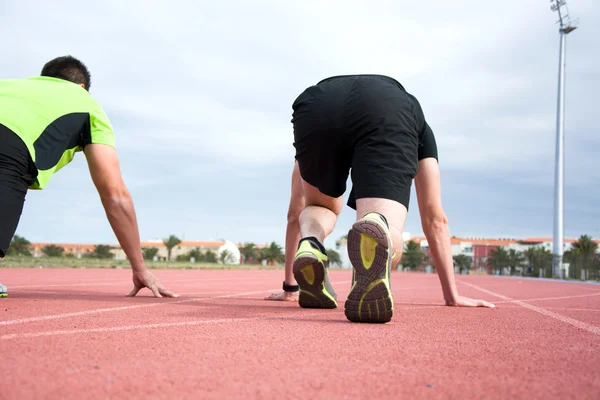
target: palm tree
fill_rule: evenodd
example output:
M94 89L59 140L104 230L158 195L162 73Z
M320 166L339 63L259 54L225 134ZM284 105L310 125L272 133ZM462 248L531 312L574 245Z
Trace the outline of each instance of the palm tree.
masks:
M158 248L154 247L144 247L146 248L142 248L142 252L144 260L153 260L154 258L157 254L159 250Z
M230 264L234 262L234 256L232 252L228 250L223 250L219 255L218 260L219 258L219 263L224 265L226 264Z
M528 264L532 271L531 271L534 276L539 274L540 271L544 271L552 265L552 261L553 257L552 253L548 250L542 247L530 247L522 253L523 254Z
M204 253L205 260L206 262L211 263L217 263L217 254L210 250L207 250L205 254Z
M509 254L503 246L500 246L496 249L491 250L489 255L488 262L488 266L494 271L499 271L499 274L502 275L505 268L509 266Z
M427 258L425 254L421 250L419 244L412 240L407 242L401 260L401 264L405 267L407 267L411 270L413 270L420 266Z
M172 250L173 248L181 243L180 239L174 235L170 235L168 238L164 239L163 238L163 242L166 247L168 252L168 256L167 260L169 261L171 260L171 256Z
M284 254L281 246L274 242L273 242L267 247L263 248L260 252L260 256L261 260L265 260L269 263L282 262L284 261Z
M50 246L46 246L41 250L49 257L60 257L64 254L64 249L61 247L54 245L48 245Z
M113 257L113 255L110 251L110 246L106 245L97 245L94 250L91 254L91 257L95 258L104 259L108 259Z
M240 248L240 252L242 256L242 261L245 265L251 262L256 263L258 258L260 254L259 250L254 243L246 243Z
M577 241L572 244L572 252L571 258L574 258L581 267L581 279L587 279L588 271L593 268L594 259L598 248L598 244L593 241L590 236L586 235L582 235Z
M463 270L469 270L472 268L473 258L464 254L459 254L453 257L455 264L459 267L459 271L461 274Z
M31 243L23 237L16 235L14 235L9 247L6 255L12 255L31 256L31 251L30 247Z
M515 274L516 270L516 268L521 266L524 260L523 253L519 252L514 249L509 249L508 254L508 265L510 268L510 274L511 276Z
M342 263L340 255L336 250L332 249L327 249L327 253L329 264L330 265L334 265L341 266Z

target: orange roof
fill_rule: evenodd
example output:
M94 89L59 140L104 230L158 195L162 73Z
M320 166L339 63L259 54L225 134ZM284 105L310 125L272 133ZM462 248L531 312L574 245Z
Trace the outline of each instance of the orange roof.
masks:
M522 239L521 242L526 243L541 243L548 242L552 243L554 239L550 238L525 238L527 239ZM573 243L578 241L580 239L565 238L562 240L566 243ZM595 243L600 244L600 240L593 240Z
M515 239L498 239L476 238L463 238L459 240L462 242L467 242L471 243L475 245L501 246L507 246L511 244L515 244L519 242Z
M219 241L183 241L177 246L190 247L201 247L218 248L222 246L225 242ZM140 247L166 247L162 241L154 241L152 242L142 242Z
M517 240L511 239L495 239L473 238L467 238L451 237L451 244L455 245L463 243L469 243L482 245L499 246L504 246L508 245L512 243L517 243ZM419 244L423 241L428 240L424 237L413 237L407 241L413 241Z
M95 249L96 244L75 244L53 243L33 243L32 242L31 247L37 248L41 248L52 245L63 247L87 249L87 248L91 249Z
M54 245L58 247L62 247L66 252L81 250L81 251L88 250L93 251L97 245L93 244L73 244L51 243L31 243L31 247L36 250L40 250L47 246Z

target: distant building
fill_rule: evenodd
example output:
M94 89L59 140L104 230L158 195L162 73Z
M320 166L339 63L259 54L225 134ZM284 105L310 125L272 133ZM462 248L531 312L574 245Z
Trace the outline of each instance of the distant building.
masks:
M236 265L241 263L241 254L237 245L230 241L225 240L223 241L183 241L172 249L171 259L175 260L177 256L186 254L193 250L199 251L204 253L210 250L215 253L218 260L224 251L228 251L231 255L227 263ZM81 258L94 251L96 245L92 244L72 244L50 243L31 243L32 256L37 257L44 256L43 248L47 246L53 245L64 249L64 255L71 254L77 258ZM142 248L158 248L157 260L166 260L168 256L168 251L162 240L155 240L141 243ZM127 258L123 250L120 245L110 245L111 252L114 256L114 260L126 260Z
M231 255L230 260L226 263L236 265L241 263L241 254L237 245L230 241L225 240L223 241L183 241L172 249L171 254L171 260L175 260L178 256L186 254L193 250L205 253L208 251L215 253L218 260L224 251L228 251ZM162 240L154 240L140 243L142 248L158 248L157 259L162 261L167 260L168 255L168 251ZM126 259L125 253L120 246L116 245L113 251L116 259Z
M96 245L90 244L69 244L47 243L32 243L30 247L33 257L40 257L45 256L43 249L48 246L52 245L63 248L64 251L63 255L71 254L77 258L82 258L86 254L94 252Z
M495 238L465 238L451 237L452 256L462 254L472 258L472 269L480 271L484 271L488 270L488 260L492 251L496 250L500 247L504 247L508 250L513 249L519 252L523 252L532 247L542 247L552 252L553 242L552 238L501 239ZM419 245L422 252L427 256L428 260L422 265L420 269L425 270L431 270L432 259L428 242L426 238L418 236L411 237L409 232L403 232L404 247L409 241L413 241ZM343 268L351 268L346 247L347 246L346 239L343 238L336 241L336 250L340 253ZM564 238L564 251L568 251L572 248L572 244L579 239ZM600 240L593 240L597 243L600 244ZM597 250L600 255L600 245Z

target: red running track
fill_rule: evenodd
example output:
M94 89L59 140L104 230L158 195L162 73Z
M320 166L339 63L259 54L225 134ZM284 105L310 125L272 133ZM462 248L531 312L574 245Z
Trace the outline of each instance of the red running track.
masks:
M0 269L0 281L9 287L9 298L0 299L0 399L293 399L398 399L402 398L447 399L569 399L600 399L600 285L481 276L457 276L460 294L496 302L495 310L444 307L437 275L393 272L396 313L391 323L384 325L353 324L344 319L343 302L349 291L351 271L332 271L331 276L341 306L334 310L306 310L293 303L265 302L263 298L281 287L282 271L199 270L155 271L156 275L171 289L183 295L177 299L155 299L147 289L134 298L123 297L130 289L130 270L44 269Z

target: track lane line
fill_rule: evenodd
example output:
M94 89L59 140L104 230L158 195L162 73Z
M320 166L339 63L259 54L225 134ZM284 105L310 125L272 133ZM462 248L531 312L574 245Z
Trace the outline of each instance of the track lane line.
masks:
M600 296L600 293L593 293L593 294L571 295L572 296L550 297L540 298L526 299L514 300L516 299L497 302L500 303L509 303L519 301L529 302L534 301L541 301L560 300L564 299L581 298L587 297Z
M282 289L271 289L269 290L263 290L244 292L224 292L228 294L218 296L204 297L196 297L188 299L175 300L171 301L165 301L143 304L96 309L74 312L24 318L5 321L0 321L0 326L14 325L33 322L46 321L56 319L75 317L91 315L110 312L114 312L134 309L154 307L173 304L180 304L203 300L208 300L230 298L238 296L247 296L257 294L262 294L276 292L280 291ZM338 282L334 282L331 284L341 284L348 283L351 281L342 281Z
M222 318L202 320L174 322L168 323L161 323L145 324L98 328L62 330L17 334L6 334L0 336L0 341L18 339L55 336L61 336L77 334L100 333L116 332L136 330L160 328L166 328L186 326L209 325L223 323L232 323L254 321L259 321L267 317L273 318L273 315L263 315L253 317L229 318ZM321 315L328 310L321 310L320 312L308 313L276 314L277 319L287 320L291 317L307 317Z
M560 314L555 313L549 310L527 303L524 301L513 299L478 286L473 284L463 282L461 283L482 292L494 296L518 305L522 307L547 316L564 323L600 336L600 327L595 326Z
M87 283L61 284L34 285L16 286L8 286L9 290L14 289L43 288L46 287L64 287L87 286L96 286L115 285L124 283L124 280L120 280L118 281L106 281ZM166 285L174 283L186 282L207 281L211 281L236 280L236 278L196 278L192 279L164 280L160 280ZM239 278L239 280L248 281L260 281L262 278ZM126 283L131 284L131 282L129 281Z

